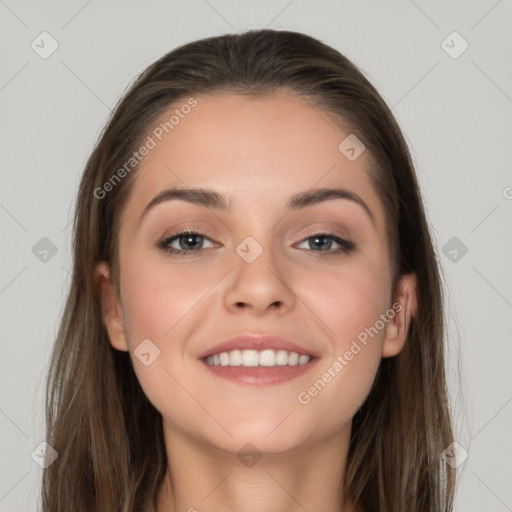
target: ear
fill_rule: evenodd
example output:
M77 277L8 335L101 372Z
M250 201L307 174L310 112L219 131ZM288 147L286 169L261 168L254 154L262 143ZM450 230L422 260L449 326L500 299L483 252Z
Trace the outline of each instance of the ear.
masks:
M411 318L415 316L417 312L417 296L416 292L417 286L417 279L415 273L402 275L397 285L394 301L392 307L386 315L390 319L386 325L385 334L382 349L382 358L396 356L402 349L406 341ZM395 313L391 318L393 310Z
M129 349L125 333L125 329L121 306L116 295L114 285L112 281L109 265L105 262L101 262L96 266L95 273L95 280L100 292L103 315L103 321L108 333L109 339L112 346L116 349L122 351L128 351Z

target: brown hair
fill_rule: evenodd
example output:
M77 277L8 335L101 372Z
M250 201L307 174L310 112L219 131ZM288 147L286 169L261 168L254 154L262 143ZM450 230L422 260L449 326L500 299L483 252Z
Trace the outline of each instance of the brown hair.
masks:
M412 272L417 274L417 313L410 324L407 342L399 355L382 360L369 396L354 416L344 486L347 498L369 511L392 512L402 511L451 512L456 476L439 455L453 440L445 380L443 310L439 272L409 151L392 113L373 86L350 61L334 49L307 35L289 31L255 30L194 41L173 50L147 68L131 86L113 112L88 161L79 188L74 221L74 261L71 285L52 355L46 390L47 441L58 451L59 458L43 472L42 499L44 512L117 512L154 511L158 492L167 467L161 416L146 397L134 373L129 353L112 349L102 319L102 306L93 274L97 263L104 260L112 266L117 291L119 286L117 267L119 216L133 186L136 166L101 200L95 194L132 155L155 122L170 105L195 95L219 93L268 94L282 89L297 94L356 135L365 144L373 160L369 171L386 209L395 284L400 275Z

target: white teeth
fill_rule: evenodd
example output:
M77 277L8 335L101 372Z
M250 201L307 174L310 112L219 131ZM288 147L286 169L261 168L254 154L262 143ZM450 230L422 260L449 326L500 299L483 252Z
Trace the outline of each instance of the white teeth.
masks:
M293 352L289 354L288 359L288 364L291 366L298 366L299 354Z
M275 351L270 349L262 350L259 354L259 365L262 366L275 366Z
M255 350L243 350L242 352L241 350L242 358L242 366L250 367L254 367L258 366L259 362L258 352Z
M280 366L287 365L288 363L288 354L286 350L278 350L275 354L275 359L276 365Z
M242 354L241 350L234 350L229 353L229 365L232 366L238 366L242 365Z
M266 367L285 366L300 366L309 362L312 358L307 355L300 355L295 352L289 352L285 350L281 350L265 349L260 351L254 350L237 350L239 349L228 352L224 352L211 356L207 356L206 361L209 365L222 366Z
M306 355L300 355L298 361L298 365L302 365L307 363L309 361L310 357Z

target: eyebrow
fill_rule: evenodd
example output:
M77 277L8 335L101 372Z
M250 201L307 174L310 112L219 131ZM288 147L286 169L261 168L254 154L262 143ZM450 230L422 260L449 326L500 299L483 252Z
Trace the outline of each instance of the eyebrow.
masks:
M227 211L231 209L231 201L228 203L222 195L212 190L199 188L187 188L173 187L163 191L153 198L147 205L142 213L140 220L153 208L161 203L173 200L180 200L204 207ZM343 199L351 201L361 206L375 224L375 218L372 212L366 203L356 194L347 190L338 188L321 188L310 190L292 195L287 201L286 206L288 211L295 210L322 203L329 200L338 199Z

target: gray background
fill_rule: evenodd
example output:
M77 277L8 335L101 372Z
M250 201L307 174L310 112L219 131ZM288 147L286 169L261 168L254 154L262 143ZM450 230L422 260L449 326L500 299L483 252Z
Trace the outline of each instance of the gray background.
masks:
M457 433L460 480L455 511L512 512L512 380L511 373L512 279L512 179L511 166L512 116L511 37L512 5L511 0L462 2L392 1L254 1L198 0L187 2L126 1L34 2L0 0L1 61L0 94L1 116L1 164L0 215L1 237L0 304L2 332L0 366L0 511L36 511L41 470L30 455L44 440L42 404L44 376L69 280L72 208L80 173L108 114L130 81L150 63L175 46L196 38L259 27L300 30L331 44L360 66L393 110L408 140L417 168L445 278L449 332L450 387ZM60 46L45 60L31 48L33 40L39 52L51 50L51 41L40 33L46 30ZM465 43L450 33L457 31L470 46L455 58ZM56 253L44 253L49 241L55 246Z

